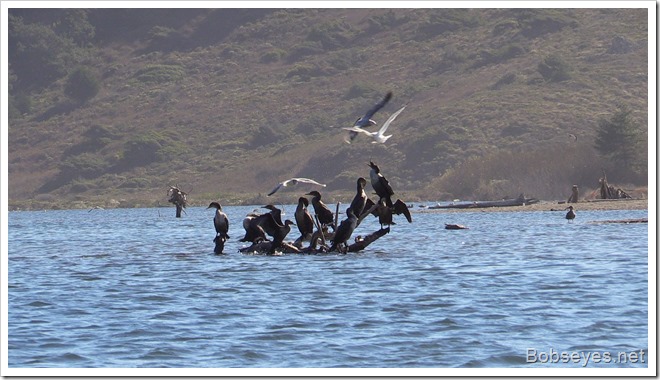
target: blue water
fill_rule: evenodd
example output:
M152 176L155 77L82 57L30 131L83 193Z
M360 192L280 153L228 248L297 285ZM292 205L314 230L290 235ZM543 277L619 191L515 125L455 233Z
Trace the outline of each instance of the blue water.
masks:
M562 212L415 212L413 225L401 218L390 232L361 253L269 256L240 254L243 218L253 207L224 207L232 223L224 255L213 255L213 211L194 207L177 220L173 208L10 212L8 216L8 367L196 367L200 368L327 367L583 367L647 367L648 339L648 224L594 224L589 221L648 217L648 211L579 211L574 223L566 222ZM563 362L561 354L610 353L611 362ZM365 235L380 228L370 217L356 231ZM620 352L638 354L636 362L618 363ZM465 224L469 230L444 230L444 223ZM286 206L287 217L292 218L295 206Z

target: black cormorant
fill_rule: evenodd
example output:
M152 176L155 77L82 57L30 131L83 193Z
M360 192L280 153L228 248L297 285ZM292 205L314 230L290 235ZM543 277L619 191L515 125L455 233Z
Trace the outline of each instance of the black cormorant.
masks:
M355 215L359 218L364 210L368 198L364 190L367 182L363 177L359 177L357 181L357 190L356 194L351 203L349 207L350 207Z
M392 98L393 93L391 91L386 94L384 98L367 111L365 115L357 119L353 126L360 128L364 128L376 125L377 123L373 120L371 118L376 112L386 105L388 101ZM348 144L349 143L354 140L358 133L354 131L349 131L349 138L345 140Z
M229 239L228 231L229 227L229 223L227 215L222 211L221 205L217 202L211 202L207 208L215 208L216 210L214 218L214 225L216 232L216 236L219 236L224 239Z
M273 224L271 227L274 231L273 239L271 243L270 254L274 254L277 248L283 247L282 243L292 228L290 226L295 224L290 220L286 219L283 225L278 225L272 217L268 222Z
M268 240L266 235L274 236L275 232L274 224L270 223L270 219L273 219L277 225L282 225L281 216L281 210L272 205L262 206L270 210L268 213L260 214L251 213L244 221L244 227L246 230L246 235L239 241L254 243L257 239L264 240Z
M371 169L370 174L371 185L376 193L380 199L385 199L385 203L388 207L392 207L393 203L392 202L391 197L394 193L392 188L390 185L388 180L381 174L378 166L374 163L370 161L369 165Z
M301 234L301 241L310 240L313 233L314 227L314 222L307 208L310 202L304 197L300 197L298 201L298 205L294 213L297 227Z
M332 239L332 244L329 250L330 251L337 249L339 252L346 253L346 243L350 238L357 225L357 216L353 212L350 206L346 211L348 218L342 221L336 231ZM342 249L342 245L344 246Z
M319 222L322 226L324 225L333 226L334 215L330 209L321 201L321 195L318 191L314 190L305 195L312 195L312 203L315 213L319 220Z

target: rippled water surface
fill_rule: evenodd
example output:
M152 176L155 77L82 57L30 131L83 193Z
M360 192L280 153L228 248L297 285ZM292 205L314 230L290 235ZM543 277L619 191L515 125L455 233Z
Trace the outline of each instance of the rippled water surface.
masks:
M174 209L75 210L9 213L8 340L8 367L309 367L483 367L582 366L586 363L562 362L561 353L586 352L612 353L612 362L588 363L588 367L647 366L646 357L615 364L619 353L648 352L648 224L594 224L589 221L648 217L647 211L579 211L576 221L568 223L560 212L503 212L413 213L413 225L402 218L392 231L360 253L268 256L240 254L243 218L253 207L224 207L232 224L224 255L213 255L213 210L190 208L182 219L174 218ZM375 219L363 223L356 233L368 234L380 228ZM444 229L444 223L464 224L471 229L454 231ZM543 359L530 364L534 351ZM294 205L284 208L292 219Z

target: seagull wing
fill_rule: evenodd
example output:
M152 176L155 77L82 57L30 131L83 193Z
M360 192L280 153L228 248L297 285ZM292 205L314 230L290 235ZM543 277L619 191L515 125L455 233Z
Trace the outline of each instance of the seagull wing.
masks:
M306 178L294 178L291 180L295 180L298 182L312 184L324 187L327 185L318 182L314 180Z
M392 97L393 94L390 90L381 101L376 104L370 109L367 112L363 117L363 119L368 120L379 110L384 107L387 103Z
M269 193L266 195L270 196L277 192L281 187L286 186L287 185L283 182L281 182Z
M363 133L369 136L373 136L376 132L370 132L362 128L354 126L355 127L344 127L341 129L347 130L353 132L359 133Z
M378 131L378 135L384 135L384 134L392 121L407 107L404 106L389 117L387 120Z

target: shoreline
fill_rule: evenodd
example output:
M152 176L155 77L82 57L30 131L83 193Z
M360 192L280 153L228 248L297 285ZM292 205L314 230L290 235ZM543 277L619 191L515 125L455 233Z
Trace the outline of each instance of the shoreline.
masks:
M610 200L602 200L599 199L595 200L583 201L569 204L564 201L541 201L537 203L521 206L491 207L459 208L441 208L433 209L416 206L413 210L416 212L430 212L434 213L453 212L514 212L537 211L564 211L569 205L573 205L576 211L595 211L618 210L648 210L648 199L632 199Z

